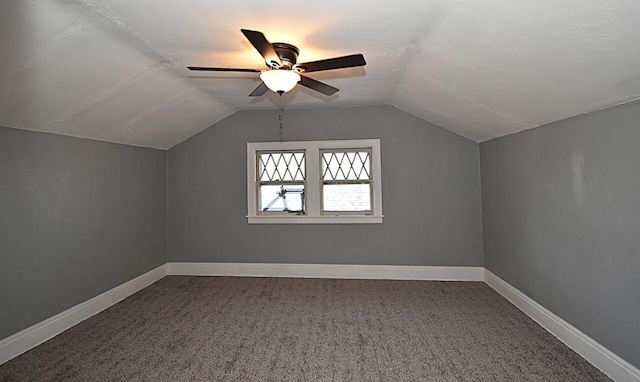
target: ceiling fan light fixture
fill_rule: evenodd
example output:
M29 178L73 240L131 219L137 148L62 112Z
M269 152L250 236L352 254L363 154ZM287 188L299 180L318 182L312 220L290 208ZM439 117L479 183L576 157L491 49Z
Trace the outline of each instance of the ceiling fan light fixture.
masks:
M279 94L282 94L287 92L294 88L297 83L301 78L299 74L291 70L277 69L269 70L261 72L260 77L261 79L270 90Z
M206 71L261 73L260 77L262 81L248 96L253 97L263 96L268 89L281 95L291 90L300 81L300 85L328 96L334 95L339 89L306 76L307 73L355 67L367 65L362 53L302 63L297 62L299 50L296 46L283 42L270 43L261 31L241 29L241 31L260 55L264 58L267 70L240 68L204 67L188 66L188 70Z

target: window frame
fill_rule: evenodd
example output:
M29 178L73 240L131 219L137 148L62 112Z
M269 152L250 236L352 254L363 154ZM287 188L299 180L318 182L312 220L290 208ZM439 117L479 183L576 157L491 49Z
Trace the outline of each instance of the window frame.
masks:
M292 141L286 142L247 142L247 218L249 224L381 224L384 216L382 212L382 187L380 139L361 139L357 140ZM370 163L371 167L372 211L366 214L347 212L322 211L321 150L335 150L371 149ZM266 151L305 151L305 178L306 182L305 191L305 215L289 214L260 214L258 210L258 189L257 168L258 164L256 153Z

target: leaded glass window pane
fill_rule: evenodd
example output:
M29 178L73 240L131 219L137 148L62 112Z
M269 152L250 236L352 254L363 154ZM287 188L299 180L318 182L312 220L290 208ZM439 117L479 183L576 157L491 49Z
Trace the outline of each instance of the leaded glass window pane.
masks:
M305 152L260 152L258 155L258 171L257 175L259 181L305 181Z
M355 150L351 151L326 151L322 153L322 180L367 180L371 179L370 151L366 150Z

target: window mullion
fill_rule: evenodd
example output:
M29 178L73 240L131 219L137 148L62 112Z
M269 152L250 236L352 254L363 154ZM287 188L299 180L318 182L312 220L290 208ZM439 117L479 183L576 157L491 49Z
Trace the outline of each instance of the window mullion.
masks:
M320 182L321 176L320 151L317 149L308 149L306 158L307 184L307 206L307 213L311 216L320 216Z

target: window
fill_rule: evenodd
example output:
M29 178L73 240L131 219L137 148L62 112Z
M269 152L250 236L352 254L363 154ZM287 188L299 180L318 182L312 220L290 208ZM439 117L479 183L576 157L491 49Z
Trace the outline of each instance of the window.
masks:
M258 214L266 214L276 212L295 213L300 216L305 214L304 204L305 178L305 151L256 151L257 164Z
M382 223L382 201L380 155L380 139L364 140L247 143L247 177L248 223L253 224L354 223Z
M349 214L372 214L371 196L373 192L370 161L371 151L368 147L363 149L336 149L320 151L321 159L322 199L322 214L340 213Z

